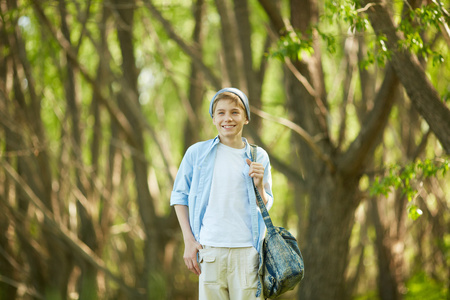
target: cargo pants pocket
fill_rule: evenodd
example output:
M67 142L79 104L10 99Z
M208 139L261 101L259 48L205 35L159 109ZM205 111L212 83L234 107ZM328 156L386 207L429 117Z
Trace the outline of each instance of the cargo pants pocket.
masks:
M218 259L214 253L214 249L211 248L207 249L200 249L199 254L199 260L201 271L200 277L200 281L206 284L216 284L218 281L218 274L219 270L218 265Z

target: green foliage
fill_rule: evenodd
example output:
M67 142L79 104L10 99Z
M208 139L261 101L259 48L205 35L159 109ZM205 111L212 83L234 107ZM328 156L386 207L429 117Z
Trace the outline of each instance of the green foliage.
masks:
M409 14L401 19L399 26L400 30L404 33L404 39L399 41L399 47L410 50L427 60L431 57L431 59L433 66L444 63L444 56L431 48L431 43L424 42L424 33L430 30L438 30L439 26L443 24L444 16L442 11L437 5L425 5L414 10L410 10Z
M149 290L151 294L151 299L166 299L167 297L167 286L166 281L162 273L160 273L155 271L150 274L149 289Z
M358 12L359 5L357 2L350 0L343 0L339 1L333 0L335 1L325 1L324 10L320 17L321 21L318 26L314 27L325 44L327 50L330 54L334 54L339 46L337 40L337 36L341 33L330 32L340 27L335 24L343 24L347 32L364 31L369 28L369 20ZM320 26L324 27L322 30Z
M360 14L358 10L360 7L358 1L348 0L334 0L330 1L325 1L325 10L322 19L328 21L329 25L333 25L337 21L343 20L349 27L352 32L356 30L358 31L362 31L366 30L369 26L369 22L367 18Z
M366 32L371 27L368 19L362 12L365 10L362 10L357 2L350 0L342 0L340 1L326 1L324 14L321 17L323 21L328 21L329 25L333 25L337 22L343 22L348 29L349 32ZM364 60L360 62L360 67L366 69L371 65L376 63L381 66L384 66L386 61L390 59L391 55L391 51L386 47L387 39L383 34L368 42L368 47L367 56ZM335 42L331 35L319 30L320 35L327 45L327 49L332 53L334 53L335 47Z
M405 37L399 41L398 49L404 49L412 52L424 58L426 61L430 60L434 67L445 62L444 54L431 48L433 43L424 42L424 32L431 32L439 30L439 26L444 24L444 13L442 8L437 5L424 5L419 8L410 10L408 15L401 18L399 25L399 29ZM321 17L323 21L327 21L331 26L337 22L343 21L351 32L365 32L369 27L369 21L363 13L365 9L360 7L358 1L348 0L333 0L325 2L325 10ZM367 58L361 63L361 67L366 69L375 62L384 67L385 62L390 59L391 54L386 45L387 39L383 36L378 36L377 39L370 42L367 54ZM321 33L321 37L326 41L327 34Z
M46 286L45 293L45 294L44 298L50 300L60 300L62 299L60 291L58 291L58 289L52 286Z
M388 39L383 35L378 35L375 40L369 42L369 48L375 51L368 51L366 60L361 61L360 66L365 69L368 69L369 66L375 63L381 66L384 66L386 61L391 58L391 51L387 48L386 44Z
M445 283L436 281L428 276L425 272L421 271L410 278L406 283L407 292L404 296L404 300L423 300L421 299L434 300L447 299L449 291L445 288ZM379 298L376 291L370 291L353 299L358 300L366 300L377 299Z
M91 269L89 269L82 278L81 281L81 285L79 299L94 300L100 299L97 293L98 288L97 285L97 279L96 281L97 272Z
M27 1L20 1L19 8L0 12L0 17L5 24L18 24L34 84L45 134L52 175L51 182L61 220L74 232L82 225L76 221L80 213L75 206L75 195L80 193L74 174L78 170L88 191L85 201L89 205L96 232L100 233L100 256L109 270L130 285L136 285L145 256L145 235L139 212L142 204L138 200L132 156L136 155L149 165L148 180L158 218L164 224L172 208L168 205L172 184L157 141L144 128L135 128L143 131L145 147L139 154L118 131L114 118L93 94L93 87L84 79L76 67L74 81L77 91L81 132L81 145L74 144L67 98L68 62L65 53L32 8L41 5L54 31L61 31L61 17L58 7L49 2L31 4ZM285 56L297 60L313 54L313 38L320 38L324 49L322 58L325 80L329 80L332 92L329 98L331 122L340 115L342 80L340 66L344 60L346 39L354 39L356 31L364 32L364 43L369 44L366 68L371 64L382 65L390 56L385 37L373 35L363 8L354 0L324 0L318 9L325 8L318 23L305 32L290 31L277 42L269 56L280 60L259 63L268 46L267 24L269 19L257 0L249 2L254 70L266 70L261 88L262 109L274 115L289 118L291 113L286 104L287 95L282 66ZM136 69L139 74L138 91L142 115L164 144L170 167L175 169L183 154L186 110L179 100L188 96L192 81L190 76L192 59L170 37L164 25L157 21L143 3L137 3L135 11L132 33ZM86 2L67 2L65 8L72 46L77 48L77 60L90 77L105 76L99 86L105 97L116 103L123 84L122 63L123 59L117 35L117 28L123 28L123 21L109 3L95 0ZM419 30L413 22L403 22L404 31L409 33L402 47L415 47L414 51L427 56L437 67L432 69L429 76L445 100L450 98L450 89L442 63L449 54L431 52L420 30L436 30L442 15L440 11L434 12L431 6L412 12L414 22L420 22ZM299 222L306 223L310 197L294 198L294 188L285 176L273 169L273 183L276 202L271 213L276 221L295 231ZM182 262L183 250L180 238L175 245L176 254L170 270L150 271L147 286L152 299L165 299L171 295L171 288L186 293L185 287L195 287L199 277L188 272ZM394 188L403 189L414 198L416 185L421 177L440 175L448 170L439 170L436 164L423 162L421 166L388 169L386 179L379 179L375 189L386 195ZM206 14L202 24L205 38L201 62L221 77L223 59L222 44L219 38L221 30L220 16L212 1L206 3ZM195 45L191 38L195 23L192 13L192 3L180 0L172 1L158 1L153 2L172 26L175 32L189 45ZM273 154L288 164L294 166L292 140L293 133L283 125L262 121L262 138ZM215 133L207 110L212 89L206 77L201 83L206 92L198 118L200 138L211 138ZM365 294L361 299L374 299L377 293L368 287L373 278L375 251L373 245L365 245L364 275L360 281ZM358 80L355 76L355 100L346 109L347 132L343 146L356 136L361 128L357 115ZM43 234L40 214L27 220L26 227L34 244L42 241ZM78 281L77 269L70 276L79 283L75 290L84 285L80 298L89 293L95 298L96 281L83 273L84 282ZM117 282L106 278L104 300L116 296L120 287ZM419 285L412 281L410 297L430 288L430 283ZM358 223L353 232L353 247L358 247L361 240L362 224ZM23 263L21 255L28 251L19 244L14 244L22 269L29 270L28 264ZM450 247L449 235L435 243L447 254ZM25 100L29 102L31 82L22 81ZM60 299L58 292L48 288L43 296L47 299ZM421 213L412 202L408 209L412 218L417 218ZM17 49L0 45L0 52L5 57ZM100 158L94 158L93 139L98 139ZM108 74L96 73L100 61L104 62ZM289 14L288 2L281 2L283 18ZM70 153L79 145L81 157L73 158ZM364 191L370 183L367 174L360 188ZM356 270L358 260L354 258L349 265L349 270ZM385 146L391 159L394 154L392 143ZM15 31L15 26L5 26L5 31L9 35ZM27 127L21 125L20 134L28 135ZM32 282L32 274L24 273L26 282ZM0 138L2 149L11 141ZM375 232L369 228L367 233L373 241ZM25 136L26 147L34 137ZM440 39L432 48L438 52ZM93 113L98 104L100 111L98 116ZM13 203L21 199L12 193ZM404 6L395 4L397 12ZM105 41L100 37L105 28ZM34 156L30 156L27 161L33 163ZM174 282L167 279L174 273ZM330 123L332 130L340 128ZM393 120L401 120L397 115Z
M370 291L362 295L355 297L354 300L369 300L378 299L377 294L377 292L375 291Z
M435 281L431 278L424 272L420 272L412 277L406 284L407 290L408 290L405 296L405 300L417 300L422 299L433 300L446 299L446 295L448 296L449 291L446 288L444 283Z
M325 43L327 51L331 54L333 54L337 51L336 50L337 45L335 36L331 34L328 34L316 27L317 30L320 36Z
M269 57L277 58L283 61L285 57L287 57L293 60L300 60L303 54L309 56L314 52L312 45L312 39L309 33L309 38L305 39L301 39L301 33L297 31L291 30L287 34L283 36L278 40L276 48L270 51Z
M422 184L421 180L432 177L436 177L439 175L445 176L449 168L450 164L449 158L444 158L433 160L427 159L423 161L412 162L403 167L397 164L387 167L387 174L381 178L380 177L376 177L374 182L370 188L370 196L383 195L387 197L392 190L401 190L403 194L407 197L410 203L415 198L418 193L416 186ZM408 207L408 214L411 219L416 220L423 212L415 205L411 203Z

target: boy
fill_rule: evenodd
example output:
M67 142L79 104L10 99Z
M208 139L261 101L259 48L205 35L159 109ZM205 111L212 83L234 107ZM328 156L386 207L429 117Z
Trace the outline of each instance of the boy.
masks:
M185 245L184 260L188 269L199 276L199 299L256 299L258 283L259 251L265 230L265 225L257 205L252 178L268 209L272 206L273 200L271 186L272 182L268 155L262 148L258 148L256 162L251 161L250 146L242 134L243 127L250 122L250 112L248 99L243 92L235 88L225 88L216 93L211 101L209 111L219 135L214 139L194 144L185 153L178 172L171 197L171 204L175 209L182 231Z

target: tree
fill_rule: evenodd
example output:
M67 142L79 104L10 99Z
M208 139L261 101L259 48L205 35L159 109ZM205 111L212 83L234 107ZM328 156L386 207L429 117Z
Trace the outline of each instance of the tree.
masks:
M305 258L306 278L290 296L301 299L348 299L375 289L376 274L390 274L379 281L378 296L382 299L401 299L410 278L434 277L441 286L448 284L446 235L449 190L443 184L447 177L407 178L417 191L412 202L399 190L393 195L387 187L381 195L369 195L369 184L378 187L374 178L402 168L385 167L393 162L404 167L441 159L448 150L449 119L447 103L448 18L444 7L433 1L426 5L419 1L400 3L304 0L278 1L196 1L192 5L182 1L6 1L0 3L0 205L0 294L8 298L196 299L196 281L183 266L182 243L176 217L168 205L177 165L187 147L197 141L213 137L214 131L205 105L216 90L232 84L246 92L252 105L252 122L244 134L268 151L273 168L276 203L270 214L275 221L296 232ZM418 223L411 223L405 211L413 206L424 211ZM422 257L420 265L397 252L398 246L410 247L414 257ZM369 251L377 251L377 263L364 264L374 259ZM383 208L390 206L395 213L385 214ZM420 241L413 249L409 239ZM403 14L401 21L391 17Z
M427 77L425 71L416 57L408 50L403 49L399 47L402 39L402 33L397 33L393 20L382 1L377 1L371 2L362 0L361 4L366 6L368 15L371 23L377 35L386 36L386 45L391 54L390 59L398 77L417 111L424 117L433 132L437 136L448 155L450 152L450 110L441 100L438 93ZM424 1L410 1L418 4L411 3L413 8ZM409 34L404 32L403 35Z

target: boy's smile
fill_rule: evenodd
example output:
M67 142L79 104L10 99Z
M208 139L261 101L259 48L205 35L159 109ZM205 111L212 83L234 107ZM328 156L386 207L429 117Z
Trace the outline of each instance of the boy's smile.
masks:
M218 131L221 142L231 147L238 148L242 148L242 134L243 126L248 123L248 121L244 109L241 107L234 101L227 99L222 99L217 102L214 113L213 118L213 123L216 127Z

